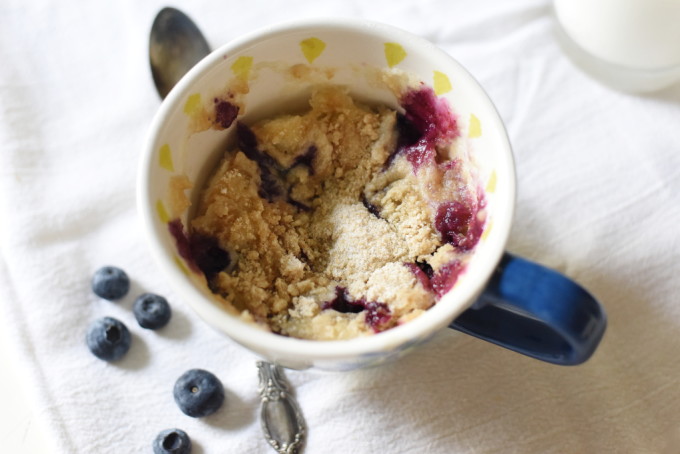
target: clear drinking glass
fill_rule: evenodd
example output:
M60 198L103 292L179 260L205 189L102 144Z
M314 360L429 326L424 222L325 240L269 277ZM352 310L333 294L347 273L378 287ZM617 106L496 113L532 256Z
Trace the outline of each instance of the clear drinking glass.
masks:
M616 89L631 92L649 92L663 89L680 81L680 0L554 0L553 9L558 39L566 54L585 72L599 81Z

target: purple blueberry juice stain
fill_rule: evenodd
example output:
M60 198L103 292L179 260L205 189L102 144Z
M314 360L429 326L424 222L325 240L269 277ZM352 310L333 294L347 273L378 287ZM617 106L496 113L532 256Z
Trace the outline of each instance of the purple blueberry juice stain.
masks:
M286 189L285 178L285 174L293 168L299 165L307 166L310 175L314 175L313 162L317 154L317 147L312 145L301 155L296 158L292 166L288 169L283 169L274 158L263 152L258 149L257 138L252 130L248 126L241 122L237 122L237 139L239 148L246 156L249 159L257 164L260 172L260 186L258 189L258 195L267 201L272 202L285 196L285 201L302 211L311 211L311 207L301 202L294 199L290 196L290 191Z
M258 149L257 138L251 129L246 125L241 122L237 122L237 135L238 145L241 151L245 154L247 158L253 161L257 164L260 171L260 178L261 180L258 195L262 198L271 202L280 197L285 193L278 165L272 157L262 152Z
M484 207L484 200L482 195L474 206L458 201L451 201L445 202L439 205L435 216L435 227L440 234L444 242L450 244L455 247L464 252L472 250L478 242L482 234L484 221L479 219L478 214L479 210Z
M378 302L369 302L364 304L367 311L365 319L366 323L376 332L382 331L384 326L389 322L392 316L389 308L386 304Z
M410 90L405 93L401 100L400 104L405 110L405 117L415 128L420 134L420 140L425 139L429 142L447 143L456 138L459 134L456 117L450 109L446 99L437 98L432 88L424 86L417 90Z
M429 275L420 265L419 267L419 261L414 263L406 263L404 264L414 275L418 281L423 287L426 290L432 292L431 278L432 268L428 265L430 273Z
M291 169L299 165L302 165L308 168L309 175L314 175L315 171L314 170L313 163L318 151L316 145L311 145L306 152L301 155L297 156L292 165Z
M241 122L237 122L237 135L238 145L241 151L251 160L257 163L260 168L265 167L272 169L278 169L278 164L275 159L259 150L257 139L253 131L248 126Z
M216 239L208 236L200 235L189 235L185 232L183 224L180 219L176 219L168 223L168 228L175 241L179 255L184 259L192 271L197 272L202 272L208 280L212 279L215 275L229 267L231 260L229 253L220 247Z
M283 193L283 189L280 181L270 168L265 166L259 166L260 172L260 186L258 190L258 196L271 202L280 197Z
M415 173L424 164L435 161L436 151L432 143L425 139L421 139L416 144L412 145L405 149L405 154L406 158L412 166Z
M396 122L396 127L398 135L397 138L397 143L395 148L385 161L383 169L388 169L396 157L398 155L405 149L412 146L418 142L421 136L421 134L412 123L408 120L404 114L397 113Z
M478 243L484 231L485 219L479 219L478 212L484 208L486 204L485 200L483 196L479 196L480 198L477 205L477 209L469 226L466 244L467 250L472 250Z
M434 276L434 271L431 265L430 265L426 262L420 262L416 261L415 264L418 268L420 270L430 279Z
M189 239L186 233L185 233L183 224L180 219L175 219L167 223L169 232L175 241L178 253L185 261L194 272L200 272L200 270L193 259Z
M450 159L452 160L445 161L439 164L439 169L443 172L445 173L450 172L455 172L460 166L460 161L457 159Z
M218 125L225 129L229 128L237 117L240 108L227 101L215 98L215 120Z
M447 201L438 206L435 218L435 227L441 235L443 241L457 247L462 247L465 243L472 218L472 210L468 205L458 201Z
M286 200L289 204L297 208L298 210L307 212L311 212L312 208L309 206L290 197L290 194Z
M331 309L343 313L358 313L366 311L365 320L367 325L371 327L376 332L382 331L384 326L389 322L392 316L389 308L386 304L379 302L367 302L365 298L352 300L345 287L336 286L335 291L335 296L332 300L322 304L322 310Z
M426 290L434 293L437 300L440 298L452 288L460 275L465 269L465 265L458 260L453 260L443 266L435 272L431 266L424 262L407 263L403 264L410 270L425 289Z
M237 124L237 133L238 145L241 150L245 153L253 151L257 153L257 139L255 135L251 129L245 124L239 121Z
M397 130L399 134L398 136L397 143L398 147L403 147L410 146L418 142L423 136L422 132L410 121L405 114L399 113L397 115L396 122Z
M364 193L362 193L360 197L362 203L365 208L372 214L377 218L381 218L380 214L380 210L379 207L369 202Z
M438 299L440 298L445 294L454 286L458 278L465 268L464 264L457 260L448 263L443 266L435 273L430 281L433 290Z
M194 260L199 269L210 279L220 272L228 268L231 263L231 259L230 254L219 246L218 242L215 238L208 236L195 234L190 237L189 242L191 253Z
M351 300L347 291L344 287L337 286L335 289L335 297L330 301L323 303L322 308L323 310L330 309L343 313L359 313L365 309L364 305L365 301L363 300Z
M398 154L404 154L413 167L415 173L424 163L436 162L437 158L436 145L446 145L458 136L459 132L456 118L445 99L439 99L430 87L423 86L416 90L409 90L402 97L400 103L405 112L397 117L397 128L399 136L395 150L387 159L384 167L388 168Z

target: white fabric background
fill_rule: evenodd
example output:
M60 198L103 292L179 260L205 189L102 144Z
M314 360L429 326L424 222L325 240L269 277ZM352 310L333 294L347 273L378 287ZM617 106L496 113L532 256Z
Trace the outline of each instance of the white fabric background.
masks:
M586 77L573 66L555 43L548 0L411 1L381 0L285 1L177 1L173 4L190 13L214 47L257 27L298 17L339 16L367 18L390 23L430 39L468 67L490 94L506 123L515 152L519 182L516 221L507 249L556 268L583 282L604 304L609 314L609 328L599 350L584 366L565 368L540 363L451 331L396 364L351 373L287 372L310 428L305 453L641 453L680 452L672 440L680 425L680 227L680 86L644 98L614 92ZM205 325L177 299L151 261L138 224L134 200L135 168L147 128L159 104L147 63L147 34L162 1L3 0L0 9L0 326L9 335L36 412L46 421L55 453L146 453L158 430L174 426L187 430L200 453L273 453L261 438L255 357ZM171 398L172 384L183 371L197 366L212 370L227 387L227 405L216 415L198 421L181 414ZM133 348L122 362L109 365L91 356L83 341L88 322L104 315L119 317L133 330ZM144 290L165 294L173 305L174 319L166 329L156 333L138 328L131 313L132 300ZM124 267L135 282L129 297L117 304L97 299L89 289L90 274L105 263Z

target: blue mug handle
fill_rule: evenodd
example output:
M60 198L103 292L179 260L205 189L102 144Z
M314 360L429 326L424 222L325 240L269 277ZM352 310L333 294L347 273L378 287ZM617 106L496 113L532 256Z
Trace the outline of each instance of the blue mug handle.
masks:
M577 365L587 360L595 350L603 335L607 324L604 309L590 293L574 281L553 270L519 257L505 253L481 295L475 303L451 323L449 327L533 358L560 365Z

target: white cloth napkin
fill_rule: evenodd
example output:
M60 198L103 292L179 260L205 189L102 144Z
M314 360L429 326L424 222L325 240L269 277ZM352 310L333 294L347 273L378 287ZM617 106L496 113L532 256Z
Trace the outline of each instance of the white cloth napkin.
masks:
M600 299L609 313L609 328L598 351L585 365L569 368L548 365L451 331L394 364L347 373L287 372L309 427L306 453L644 453L677 452L680 423L680 86L652 96L628 96L601 86L576 69L555 43L548 0L332 1L243 2L179 1L174 4L188 13L205 32L213 47L260 26L300 17L340 16L366 18L390 23L428 38L466 65L488 91L505 121L515 150L519 185L516 219L507 249L556 268L580 281ZM148 453L156 433L171 426L186 429L200 453L273 453L260 432L255 356L206 326L172 292L151 260L136 215L134 196L136 166L147 128L159 104L147 62L148 31L162 1L4 0L0 6L0 314L36 412L46 423L55 453ZM227 389L227 405L210 418L192 419L182 414L172 399L172 385L181 372L197 366L215 372ZM125 359L111 365L89 354L84 339L87 323L106 314L123 320L133 332L133 347ZM175 313L170 325L157 333L139 328L131 313L132 300L144 290L166 295ZM107 263L125 268L133 280L132 291L122 302L112 303L96 298L89 289L92 272Z

